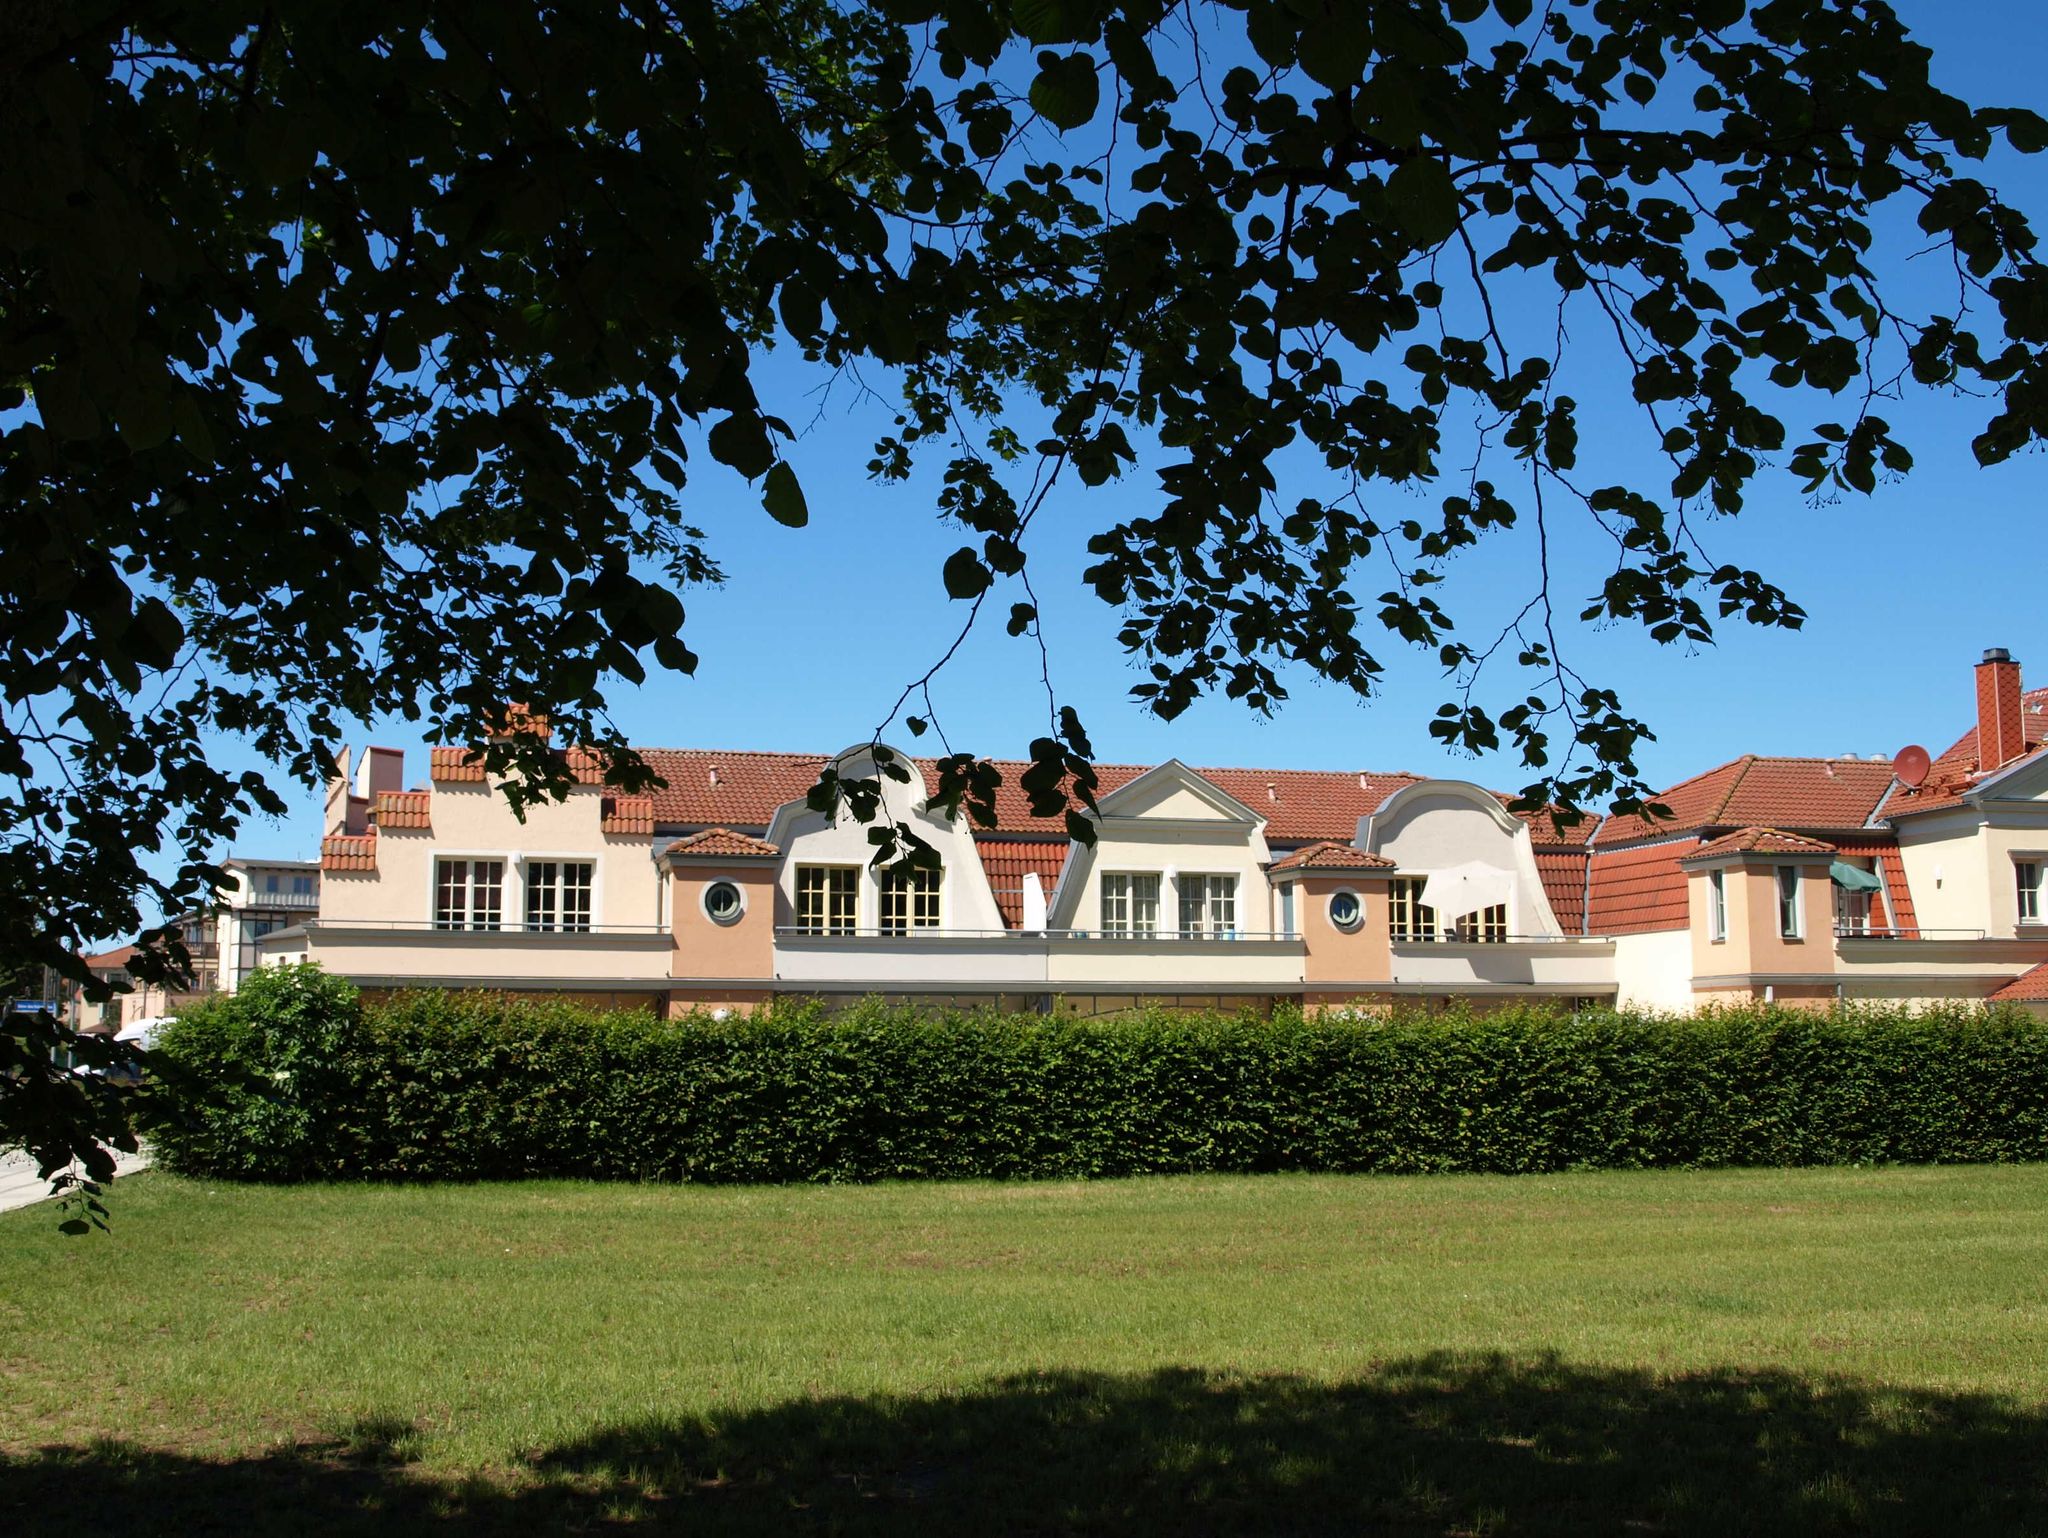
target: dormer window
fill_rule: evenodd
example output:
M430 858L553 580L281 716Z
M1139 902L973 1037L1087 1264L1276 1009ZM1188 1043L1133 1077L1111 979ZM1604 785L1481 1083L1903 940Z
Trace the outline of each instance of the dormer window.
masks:
M1182 874L1177 881L1181 935L1190 938L1216 938L1234 935L1237 878L1234 874L1194 875Z
M880 881L880 930L888 934L903 934L914 930L937 929L940 924L940 872L927 869L916 869L908 872L884 871Z
M1157 873L1119 873L1104 873L1100 885L1101 929L1105 935L1147 937L1157 934L1161 878Z

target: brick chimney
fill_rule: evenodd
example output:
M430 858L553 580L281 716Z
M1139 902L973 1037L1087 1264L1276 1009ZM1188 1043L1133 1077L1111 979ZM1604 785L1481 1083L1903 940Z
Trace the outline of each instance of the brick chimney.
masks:
M1989 648L1975 669L1977 706L1977 755L1979 771L1987 774L2022 756L2025 751L2025 725L2022 712L2021 668L2005 648Z

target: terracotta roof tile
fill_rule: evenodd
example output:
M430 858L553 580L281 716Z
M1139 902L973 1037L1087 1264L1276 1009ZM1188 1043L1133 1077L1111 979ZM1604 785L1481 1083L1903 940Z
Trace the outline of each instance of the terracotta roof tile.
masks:
M976 849L1007 928L1015 929L1022 926L1024 875L1035 872L1049 898L1067 858L1069 846L1065 839L1024 840L1020 839L976 838Z
M484 765L474 749L449 746L434 746L429 748L430 779L437 782L482 782L485 778Z
M780 855L780 849L773 843L722 827L704 830L674 841L664 851L669 858L774 858Z
M106 951L84 957L84 963L89 970L110 971L125 967L135 953L136 947L132 944L126 944Z
M1838 849L1834 844L1768 827L1751 826L1743 828L1700 845L1684 858L1689 862L1745 853L1772 855L1834 855Z
M1989 996L1995 1002L2048 1001L2048 963L2043 963L2022 974Z
M616 836L652 835L655 827L652 796L607 796L602 799L601 827L604 834Z
M1746 755L1670 787L1658 798L1674 814L1668 819L1609 817L1594 836L1595 845L1612 846L1706 829L1764 826L1796 829L1851 830L1863 827L1893 782L1890 763L1850 758L1774 758Z
M383 792L376 797L368 813L380 830L426 830L430 828L430 791Z
M1395 868L1395 862L1383 856L1333 841L1320 841L1305 846L1271 863L1267 868L1273 872L1300 870L1389 870Z
M332 835L323 839L321 847L321 869L325 872L374 872L376 868L376 835L374 830L367 835Z
M1594 935L1617 935L1688 928L1689 917L1685 874L1678 861L1697 847L1697 841L1690 838L1595 853L1591 862L1591 892L1585 932Z
M1535 851L1535 860L1544 891L1559 924L1565 934L1585 933L1586 901L1590 856L1585 850L1539 847Z
M1918 789L1899 787L1881 810L1886 819L1951 808L1963 804L1962 797L1978 780L1977 732L1974 725L1933 761L1926 779ZM2048 687L2025 691L2023 698L2024 737L2029 753L2048 743Z

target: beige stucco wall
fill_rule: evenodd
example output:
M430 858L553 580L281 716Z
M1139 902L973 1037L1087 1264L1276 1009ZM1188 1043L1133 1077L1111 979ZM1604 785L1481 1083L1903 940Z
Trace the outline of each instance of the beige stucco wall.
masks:
M1402 872L1425 874L1475 862L1513 877L1508 930L1515 935L1556 935L1562 933L1543 889L1528 828L1505 811L1497 797L1469 782L1442 780L1408 786L1391 797L1361 828L1361 847L1393 860Z
M921 809L931 790L907 755L899 755L912 773L908 784L878 774L867 751L851 749L833 762L843 778L877 776L888 815L936 848L941 856L940 927L942 931L1002 930L1004 926L965 816L955 822ZM858 927L864 931L879 927L881 879L869 863L876 850L867 835L876 824L857 821L844 806L832 821L794 801L777 811L766 836L783 850L784 858L778 876L774 923L777 928L794 927L796 870L799 865L835 865L860 869Z
M523 865L527 859L585 859L593 862L592 926L656 928L662 921L653 839L646 835L613 838L601 832L603 788L578 786L562 802L547 802L528 808L523 822L516 818L500 792L485 783L439 784L431 787L429 830L379 830L375 873L323 872L320 916L326 920L429 925L433 919L435 859L442 857L501 859L505 862L504 923L517 928L524 921Z
M502 987L516 989L556 985L602 987L625 983L651 984L669 979L671 938L656 929L633 933L532 933L511 929L494 932L438 931L428 928L352 927L338 921L324 920L296 935L260 942L266 965L277 960L312 960L334 973L359 980L416 982L426 985Z

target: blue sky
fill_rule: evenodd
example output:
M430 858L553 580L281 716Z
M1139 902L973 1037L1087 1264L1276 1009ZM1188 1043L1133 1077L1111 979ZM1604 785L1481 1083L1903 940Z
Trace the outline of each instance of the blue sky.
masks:
M1760 632L1730 621L1712 649L1660 648L1635 629L1573 633L1572 659L1656 728L1642 763L1652 782L1668 783L1740 752L1889 754L1911 740L1939 750L1969 722L1972 664L1985 646L2007 645L2036 681L2048 683L2041 594L2048 563L2048 458L2033 453L1988 471L1975 465L1968 442L1986 407L1918 392L1886 412L1919 461L1905 482L1815 504L1784 474L1761 478L1742 517L1712 527L1712 553L1777 579L1809 613L1802 632ZM939 564L964 538L932 517L929 482L877 487L863 473L882 415L843 385L822 399L802 372L775 361L764 372L764 395L801 433L790 454L806 485L813 521L801 532L775 526L745 485L708 477L692 490L693 510L729 576L724 587L687 594L689 640L703 660L694 680L662 676L615 693L615 719L642 745L831 751L868 736L903 687L943 651L963 611L940 588ZM1447 687L1432 658L1387 642L1388 686L1371 706L1305 677L1271 721L1218 698L1162 724L1125 697L1137 675L1114 641L1119 617L1080 585L1086 535L1155 498L1148 464L1118 484L1056 498L1034 528L1032 558L1060 701L1079 709L1104 760L1436 772L1512 788L1527 778L1512 759L1446 755L1425 730ZM1977 102L2047 107L2048 32L2035 0L1906 1L1897 7L1935 52L1941 83ZM1010 757L1044 727L1036 648L1001 634L1007 595L984 634L974 637L933 687L940 720L953 746ZM1518 607L1528 582L1528 542L1489 541L1454 570L1448 603L1474 633ZM292 819L245 828L238 853L309 856L321 834L318 797L297 792ZM1622 436L1602 431L1613 402L1580 388L1587 473L1643 474ZM2048 159L2004 155L1983 175L2048 230ZM1908 310L1935 302L1936 264L1906 259L1916 244L1902 228L1886 263ZM1596 578L1597 555L1566 549L1563 614ZM370 722L358 738L409 748L409 774L424 773L419 743L401 726ZM1813 419L1804 408L1787 414L1795 444ZM1281 486L1282 505L1316 488Z

